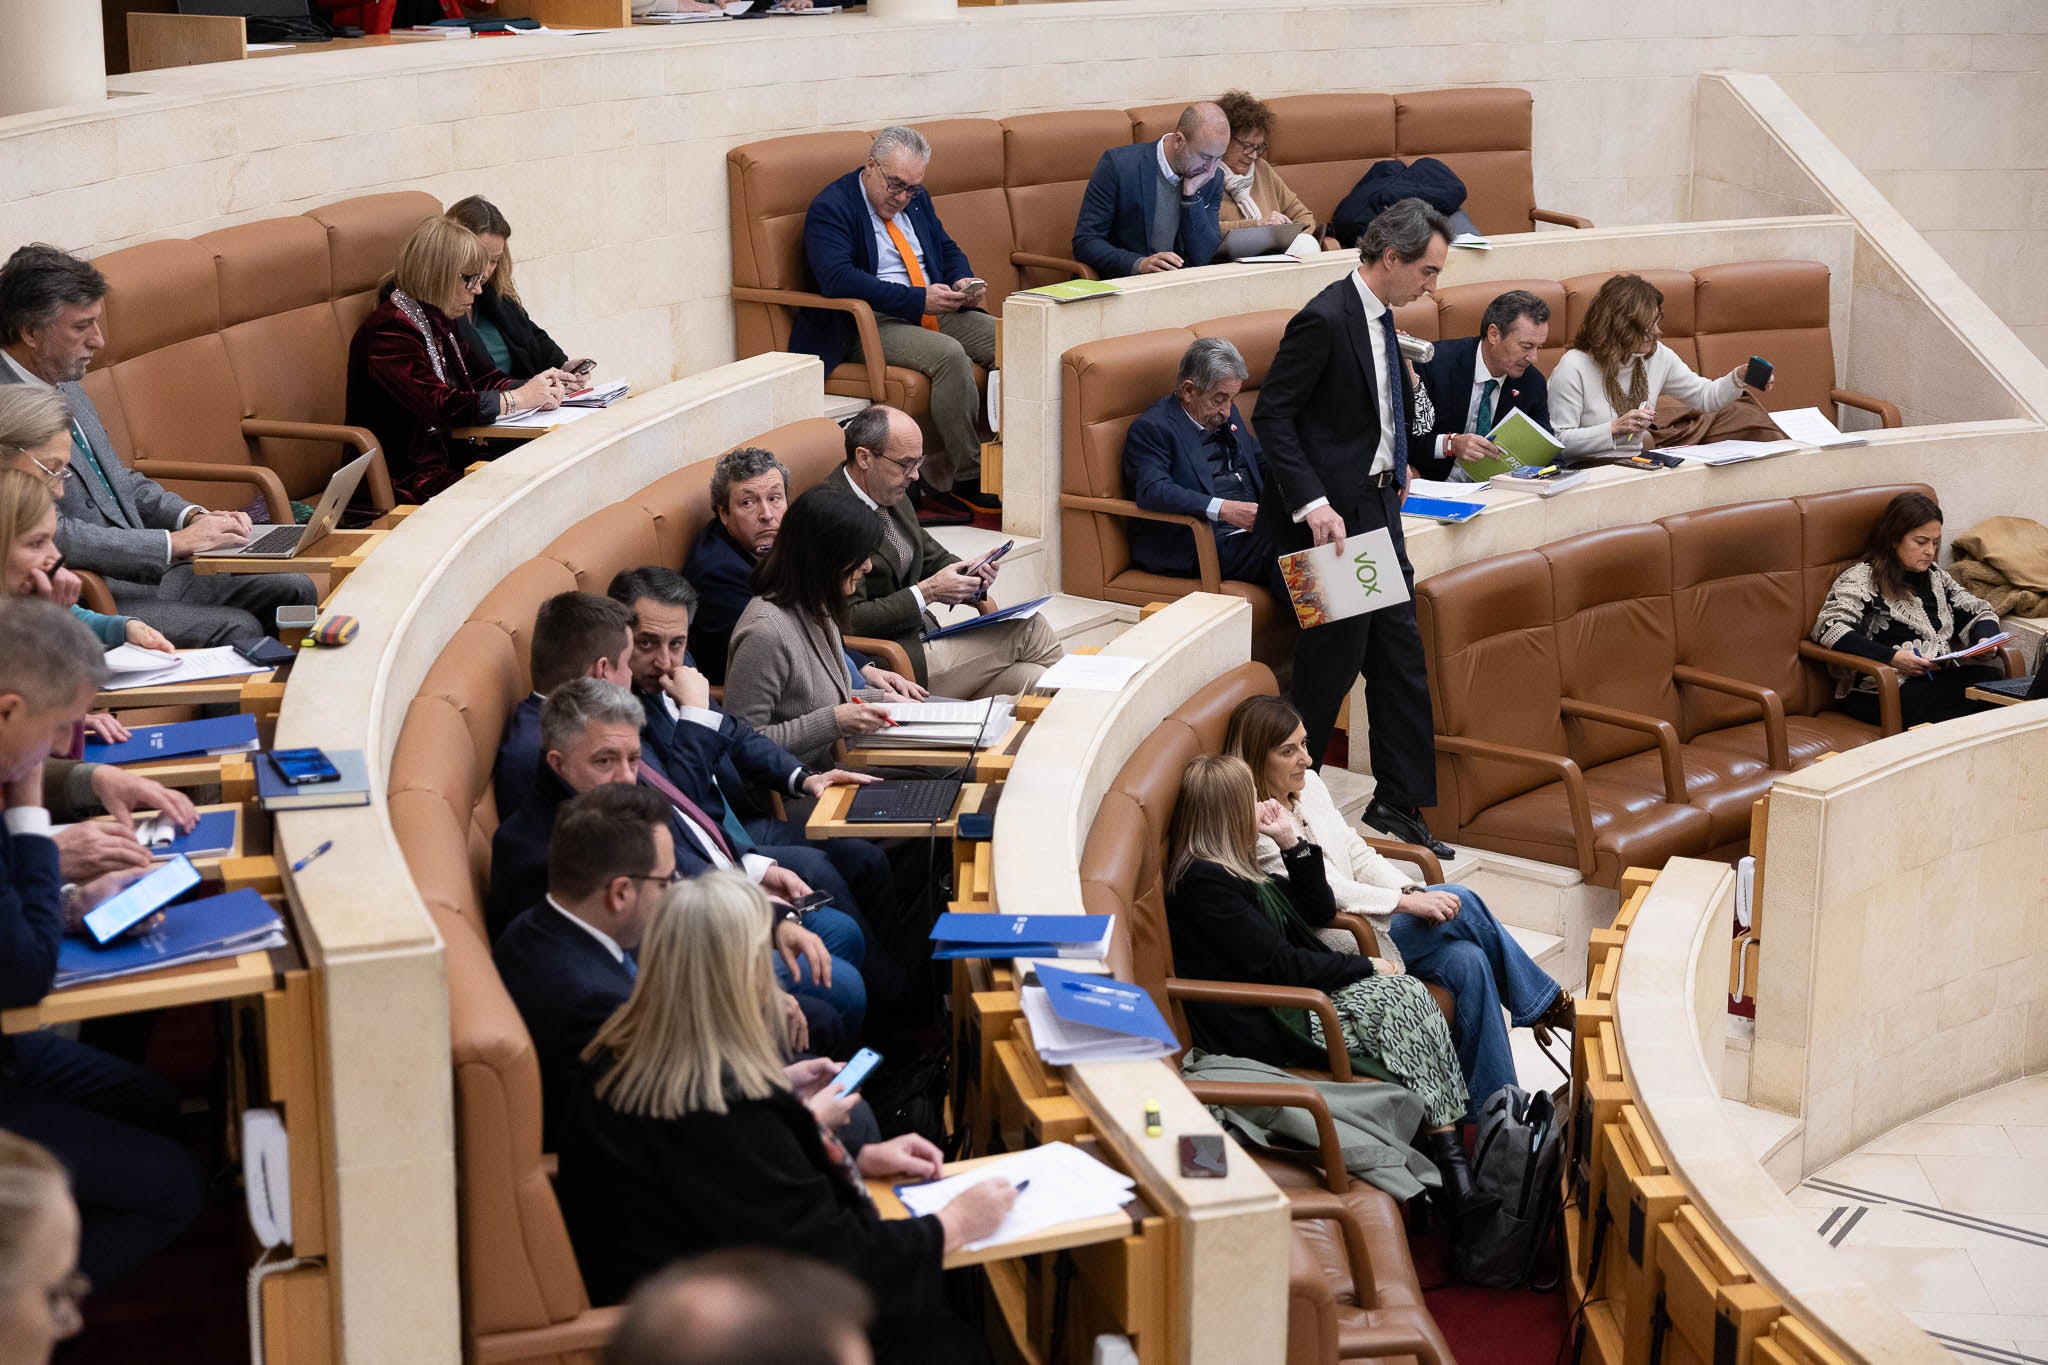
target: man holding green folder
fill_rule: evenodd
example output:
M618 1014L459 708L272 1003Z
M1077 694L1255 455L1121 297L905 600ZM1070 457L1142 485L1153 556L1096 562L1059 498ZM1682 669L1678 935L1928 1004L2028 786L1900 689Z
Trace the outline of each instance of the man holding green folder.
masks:
M1435 407L1435 422L1426 434L1410 435L1409 460L1420 476L1430 479L1480 483L1519 464L1551 464L1560 448L1549 436L1547 381L1533 363L1548 339L1551 308L1543 299L1526 290L1509 290L1491 301L1482 318L1480 335L1437 343L1433 357L1419 367L1420 378ZM1529 420L1499 427L1512 411Z

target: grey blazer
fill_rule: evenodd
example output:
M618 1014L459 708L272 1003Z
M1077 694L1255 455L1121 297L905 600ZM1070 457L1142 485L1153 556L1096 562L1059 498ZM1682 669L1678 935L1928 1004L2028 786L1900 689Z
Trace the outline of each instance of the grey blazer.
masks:
M117 453L94 404L77 383L56 385L112 487L115 501L108 505L98 484L83 467L74 470L59 504L58 546L68 566L131 581L156 582L171 566L168 532L179 528L192 504L129 467ZM0 364L0 383L20 383L11 366Z
M830 750L841 734L831 708L855 698L839 628L831 622L813 623L795 612L755 596L740 615L731 640L723 704L726 710L750 723L767 738L797 756L808 767L821 770L832 766ZM861 689L860 696L871 696L871 689Z

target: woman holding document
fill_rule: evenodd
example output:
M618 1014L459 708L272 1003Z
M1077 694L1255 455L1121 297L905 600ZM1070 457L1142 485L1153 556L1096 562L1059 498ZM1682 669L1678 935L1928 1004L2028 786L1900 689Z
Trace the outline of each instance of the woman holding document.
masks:
M640 1279L683 1257L728 1246L763 1246L811 1255L853 1273L874 1293L878 1317L873 1333L878 1360L984 1360L978 1336L948 1312L940 1284L943 1255L995 1232L1016 1198L1010 1182L994 1178L970 1187L933 1215L883 1222L866 1194L861 1177L923 1181L940 1175L939 1151L915 1134L868 1145L853 1162L792 1090L785 1064L784 1018L770 964L771 903L742 874L718 871L672 886L643 933L633 991L588 1047L560 1149L559 1199L589 1291L596 1303L619 1302ZM814 1078L822 1087L836 1068Z
M1901 675L1899 691L1902 723L1908 727L1987 709L1992 704L1965 697L1968 687L2005 676L2002 669L1978 663L1937 663L1940 656L1967 649L2000 633L1998 616L1989 603L1971 594L1937 564L1944 516L1939 506L1923 493L1905 492L1892 499L1878 519L1862 557L1836 577L1810 636L1820 646L1892 667ZM1836 707L1867 724L1881 723L1876 675L1834 667Z
M1416 1143L1442 1174L1441 1205L1455 1224L1491 1211L1496 1201L1474 1189L1456 1126L1468 1110L1468 1095L1447 1027L1427 988L1386 960L1331 949L1316 934L1337 913L1320 848L1302 837L1289 810L1278 800L1258 801L1251 769L1233 755L1203 755L1191 761L1183 776L1170 826L1166 906L1176 970L1181 977L1313 988L1328 995L1340 1021L1345 1049L1360 1068L1409 1088L1423 1101L1429 1126ZM1198 1047L1280 1066L1319 1065L1327 1054L1318 1016L1297 1009L1190 1003L1185 1009ZM1262 834L1280 849L1285 878L1270 878L1259 866L1256 847Z
M924 691L905 678L871 664L858 681L848 666L842 631L850 607L883 534L880 519L856 499L822 485L801 495L789 507L774 545L755 568L752 582L756 595L738 617L729 646L724 706L809 766L821 770L832 767L831 748L839 739L875 733L891 723L873 701L919 699Z

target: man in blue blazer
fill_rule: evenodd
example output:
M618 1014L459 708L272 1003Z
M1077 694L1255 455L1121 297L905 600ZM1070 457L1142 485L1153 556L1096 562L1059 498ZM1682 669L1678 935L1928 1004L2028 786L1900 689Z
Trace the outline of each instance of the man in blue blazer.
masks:
M1218 216L1223 180L1220 166L1230 138L1229 124L1219 105L1201 101L1184 109L1174 130L1157 141L1113 147L1103 153L1091 175L1077 219L1073 241L1074 257L1106 279L1210 264L1223 242Z
M930 382L930 413L944 449L931 451L922 475L942 512L999 511L1000 501L980 490L981 401L973 366L995 366L995 321L982 307L987 288L940 222L924 184L932 153L928 140L911 128L896 126L880 131L863 166L836 179L817 195L806 214L803 238L806 260L817 292L832 298L861 298L874 310L885 362L925 374ZM790 350L819 356L828 374L843 361L862 358L856 327L850 312L804 308L791 326Z
M1223 578L1256 583L1286 595L1277 565L1278 549L1253 529L1265 478L1259 443L1233 402L1248 377L1248 368L1235 344L1219 337L1195 340L1181 358L1175 390L1156 401L1129 427L1123 453L1124 479L1134 501L1145 510L1197 516L1213 524L1219 565ZM1199 573L1193 534L1181 526L1133 519L1126 524L1133 563L1148 572L1191 578Z
M1509 408L1519 409L1548 431L1550 422L1545 378L1533 362L1548 339L1551 311L1548 303L1529 291L1510 290L1495 298L1484 312L1480 336L1439 342L1433 358L1419 367L1419 376L1435 408L1435 421L1428 434L1410 434L1409 463L1425 478L1463 482L1470 480L1464 466L1467 461L1500 458L1502 453L1486 437Z

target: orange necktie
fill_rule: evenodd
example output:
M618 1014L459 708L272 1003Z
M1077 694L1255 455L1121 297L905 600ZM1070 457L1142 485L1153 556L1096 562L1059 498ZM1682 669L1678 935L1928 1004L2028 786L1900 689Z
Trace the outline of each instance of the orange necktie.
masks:
M885 221L883 225L904 263L911 286L920 289L927 287L928 281L905 235L893 218ZM931 314L922 314L921 324L924 328L935 331L939 330L937 318Z

